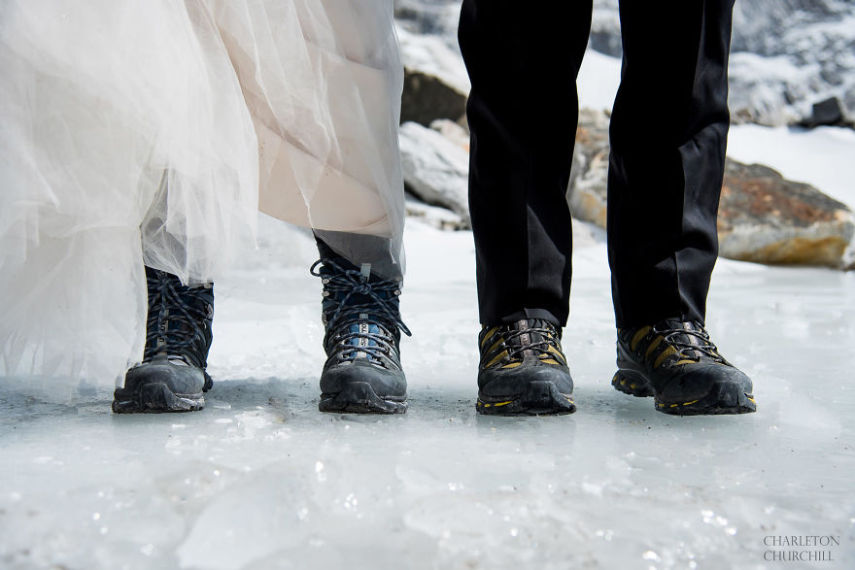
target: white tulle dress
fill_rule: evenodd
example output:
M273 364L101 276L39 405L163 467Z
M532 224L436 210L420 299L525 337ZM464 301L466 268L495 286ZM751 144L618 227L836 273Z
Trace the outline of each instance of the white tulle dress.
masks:
M352 253L352 234L380 237L394 263L399 263L403 215L403 188L398 157L397 134L402 76L393 25L391 0L85 0L0 0L0 323L0 377L83 381L111 386L141 354L144 337L146 297L143 263L177 274L187 283L215 280L236 253L251 243L258 209L286 221L326 231L324 238L335 250Z

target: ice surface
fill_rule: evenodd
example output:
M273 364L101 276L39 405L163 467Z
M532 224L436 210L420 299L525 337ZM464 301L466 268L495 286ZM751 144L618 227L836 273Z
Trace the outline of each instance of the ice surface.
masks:
M319 285L300 264L312 260L311 240L270 220L262 225L262 248L217 287L217 311L211 369L216 383L204 412L178 415L116 416L109 412L110 394L98 392L58 405L4 383L0 392L0 568L23 568L756 568L780 565L763 561L767 535L834 535L842 542L818 568L851 567L855 556L855 500L852 495L855 392L850 368L855 351L855 275L823 270L772 268L722 260L715 271L708 324L725 355L754 377L759 413L737 417L672 418L654 411L651 400L631 398L610 389L614 350L606 252L599 231L577 223L589 237L577 246L571 321L564 340L577 383L578 413L563 417L509 419L477 416L474 411L477 325L472 234L441 232L415 221L407 229L409 272L402 302L404 316L415 337L403 341L403 356L410 382L411 408L403 417L326 416L317 412L317 378L322 364Z

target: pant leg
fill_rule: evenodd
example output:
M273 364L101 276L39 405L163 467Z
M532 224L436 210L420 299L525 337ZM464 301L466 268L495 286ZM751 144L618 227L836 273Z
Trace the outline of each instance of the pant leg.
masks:
M482 323L508 322L524 316L546 318L562 326L567 321L570 283L572 234L566 197L578 114L578 102L575 81L586 47L591 21L591 0L556 2L537 0L524 5L510 0L464 0L458 38L472 84L467 113L471 135L470 174L470 206L475 244L480 317Z
M367 263L371 265L371 273L379 278L395 281L403 281L404 275L403 252L399 245L393 240L377 236L320 230L313 230L320 257L324 259L330 259L342 266L351 269L359 269L362 265Z
M733 0L676 0L653 4L625 0L620 5L624 53L622 79L611 119L611 154L608 187L608 243L616 321L619 327L643 325L672 317L703 322L710 277L718 252L716 220L723 175L729 119L727 104L727 66L729 54Z

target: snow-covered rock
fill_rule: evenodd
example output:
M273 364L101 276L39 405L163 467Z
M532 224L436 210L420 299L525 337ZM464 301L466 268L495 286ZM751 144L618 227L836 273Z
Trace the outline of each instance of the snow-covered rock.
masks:
M430 205L418 199L412 195L407 195L405 201L405 208L406 216L410 219L417 219L436 229L453 231L469 229L469 224L464 221L463 217L443 207Z
M803 105L799 108L791 103L796 101L809 102L819 93L823 91L823 82L817 78L817 66L800 66L784 55L766 57L745 51L731 54L730 63L730 76L729 105L733 123L755 123L769 126L793 124L799 122L809 108Z
M470 226L468 206L468 152L449 140L438 132L409 121L400 127L400 137L401 158L405 183L412 194L428 204L444 206L461 217L466 228Z
M735 123L753 122L769 125L793 124L810 116L812 104L830 97L838 97L844 104L849 115L855 113L855 4L849 0L741 0L735 3L733 18L732 53L730 67L730 105ZM621 52L618 0L595 0L591 40L593 49L618 57Z
M448 47L455 51L458 50L456 36L460 12L461 0L394 0L395 10L395 18L406 31L416 34L430 35L438 37L447 43Z
M434 121L430 124L430 128L438 132L455 144L468 152L470 147L470 138L469 133L466 128L459 123L446 119L439 119Z
M850 122L855 113L855 3L850 0L741 0L735 4L730 75L730 104L735 124L751 122L768 125L796 124L810 118L813 104L835 96L842 102ZM397 0L400 25L412 33L432 35L452 53L456 53L456 24L460 0ZM590 45L595 51L619 58L622 52L618 0L595 0ZM405 53L405 61L414 57ZM412 50L424 54L426 50Z

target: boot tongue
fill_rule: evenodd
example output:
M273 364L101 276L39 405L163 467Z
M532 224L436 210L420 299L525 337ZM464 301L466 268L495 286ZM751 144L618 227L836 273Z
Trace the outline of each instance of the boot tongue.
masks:
M389 296L383 292L375 291L372 287L374 281L371 281L371 268L370 264L363 264L357 282L353 283L353 288L346 290L339 290L331 295L325 295L323 303L323 311L326 318L330 316L346 298L347 300L345 306L368 305L372 305L376 304L375 299L367 292L370 291L375 295L385 299ZM331 267L325 266L321 266L320 273L323 279L336 279L336 273ZM352 270L356 269L355 266L348 263L348 269Z
M685 322L674 319L667 319L654 326L655 330L660 331L678 331L682 330L689 331L697 331L702 329L693 322ZM684 345L700 347L704 346L702 339L693 334L679 332L671 334L670 338ZM703 356L703 352L686 346L680 347L682 355L689 358L699 359Z
M517 336L513 344L523 348L521 355L524 357L530 357L537 358L538 354L533 350L524 348L545 340L541 332L529 330L533 328L542 328L546 326L546 321L541 319L522 319L511 324L511 330L524 331L528 331Z

